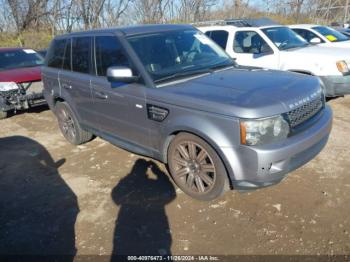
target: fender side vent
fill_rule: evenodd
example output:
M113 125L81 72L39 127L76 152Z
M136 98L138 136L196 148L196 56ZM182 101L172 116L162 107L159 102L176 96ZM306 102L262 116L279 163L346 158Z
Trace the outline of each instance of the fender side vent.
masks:
M147 108L148 118L155 121L160 122L161 122L166 119L167 115L168 115L169 111L168 109L153 105L149 104L147 104Z

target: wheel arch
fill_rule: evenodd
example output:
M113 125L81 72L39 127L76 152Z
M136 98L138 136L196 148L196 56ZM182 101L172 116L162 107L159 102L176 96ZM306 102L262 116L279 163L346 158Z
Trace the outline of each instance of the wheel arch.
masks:
M58 103L56 102L65 102L66 100L59 96L57 96L53 98L53 104L54 106Z
M71 106L68 100L63 98L62 96L57 96L53 97L53 111L54 111L57 104L57 103L61 102L62 103L67 103L67 104L70 108L74 114L74 115L77 119L79 123L81 123L81 119L79 115L75 109L75 108Z

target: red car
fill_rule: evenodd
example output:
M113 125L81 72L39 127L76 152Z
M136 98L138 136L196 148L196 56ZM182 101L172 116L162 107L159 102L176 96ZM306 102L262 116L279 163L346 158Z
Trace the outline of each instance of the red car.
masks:
M0 48L0 119L7 118L8 112L26 109L36 106L46 104L42 91L43 91L43 86L41 80L41 67L44 63L44 58L32 49L18 48Z

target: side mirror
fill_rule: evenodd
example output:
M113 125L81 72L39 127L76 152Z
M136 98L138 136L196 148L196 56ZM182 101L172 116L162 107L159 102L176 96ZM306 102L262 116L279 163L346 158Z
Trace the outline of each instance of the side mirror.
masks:
M135 82L139 80L139 76L134 76L131 69L129 67L121 66L112 66L107 69L107 77L108 81L113 82L118 82L131 83Z
M315 37L311 39L310 42L312 44L320 44L321 43L321 39L317 37Z

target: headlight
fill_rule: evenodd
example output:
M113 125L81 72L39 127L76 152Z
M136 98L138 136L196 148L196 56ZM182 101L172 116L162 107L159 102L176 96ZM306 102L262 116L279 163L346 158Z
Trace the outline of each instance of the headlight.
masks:
M324 95L325 89L325 85L323 81L319 76L318 79L317 77L320 87L322 95L323 93Z
M350 71L348 65L346 61L340 61L336 62L336 63L338 71L344 74L346 74L350 73Z
M0 82L0 91L5 92L5 91L9 91L18 90L18 87L16 83L12 82Z
M280 141L288 137L289 131L289 125L285 119L281 116L277 116L275 117L261 119L249 120L241 120L240 124L241 134L241 143L245 145L260 145Z

